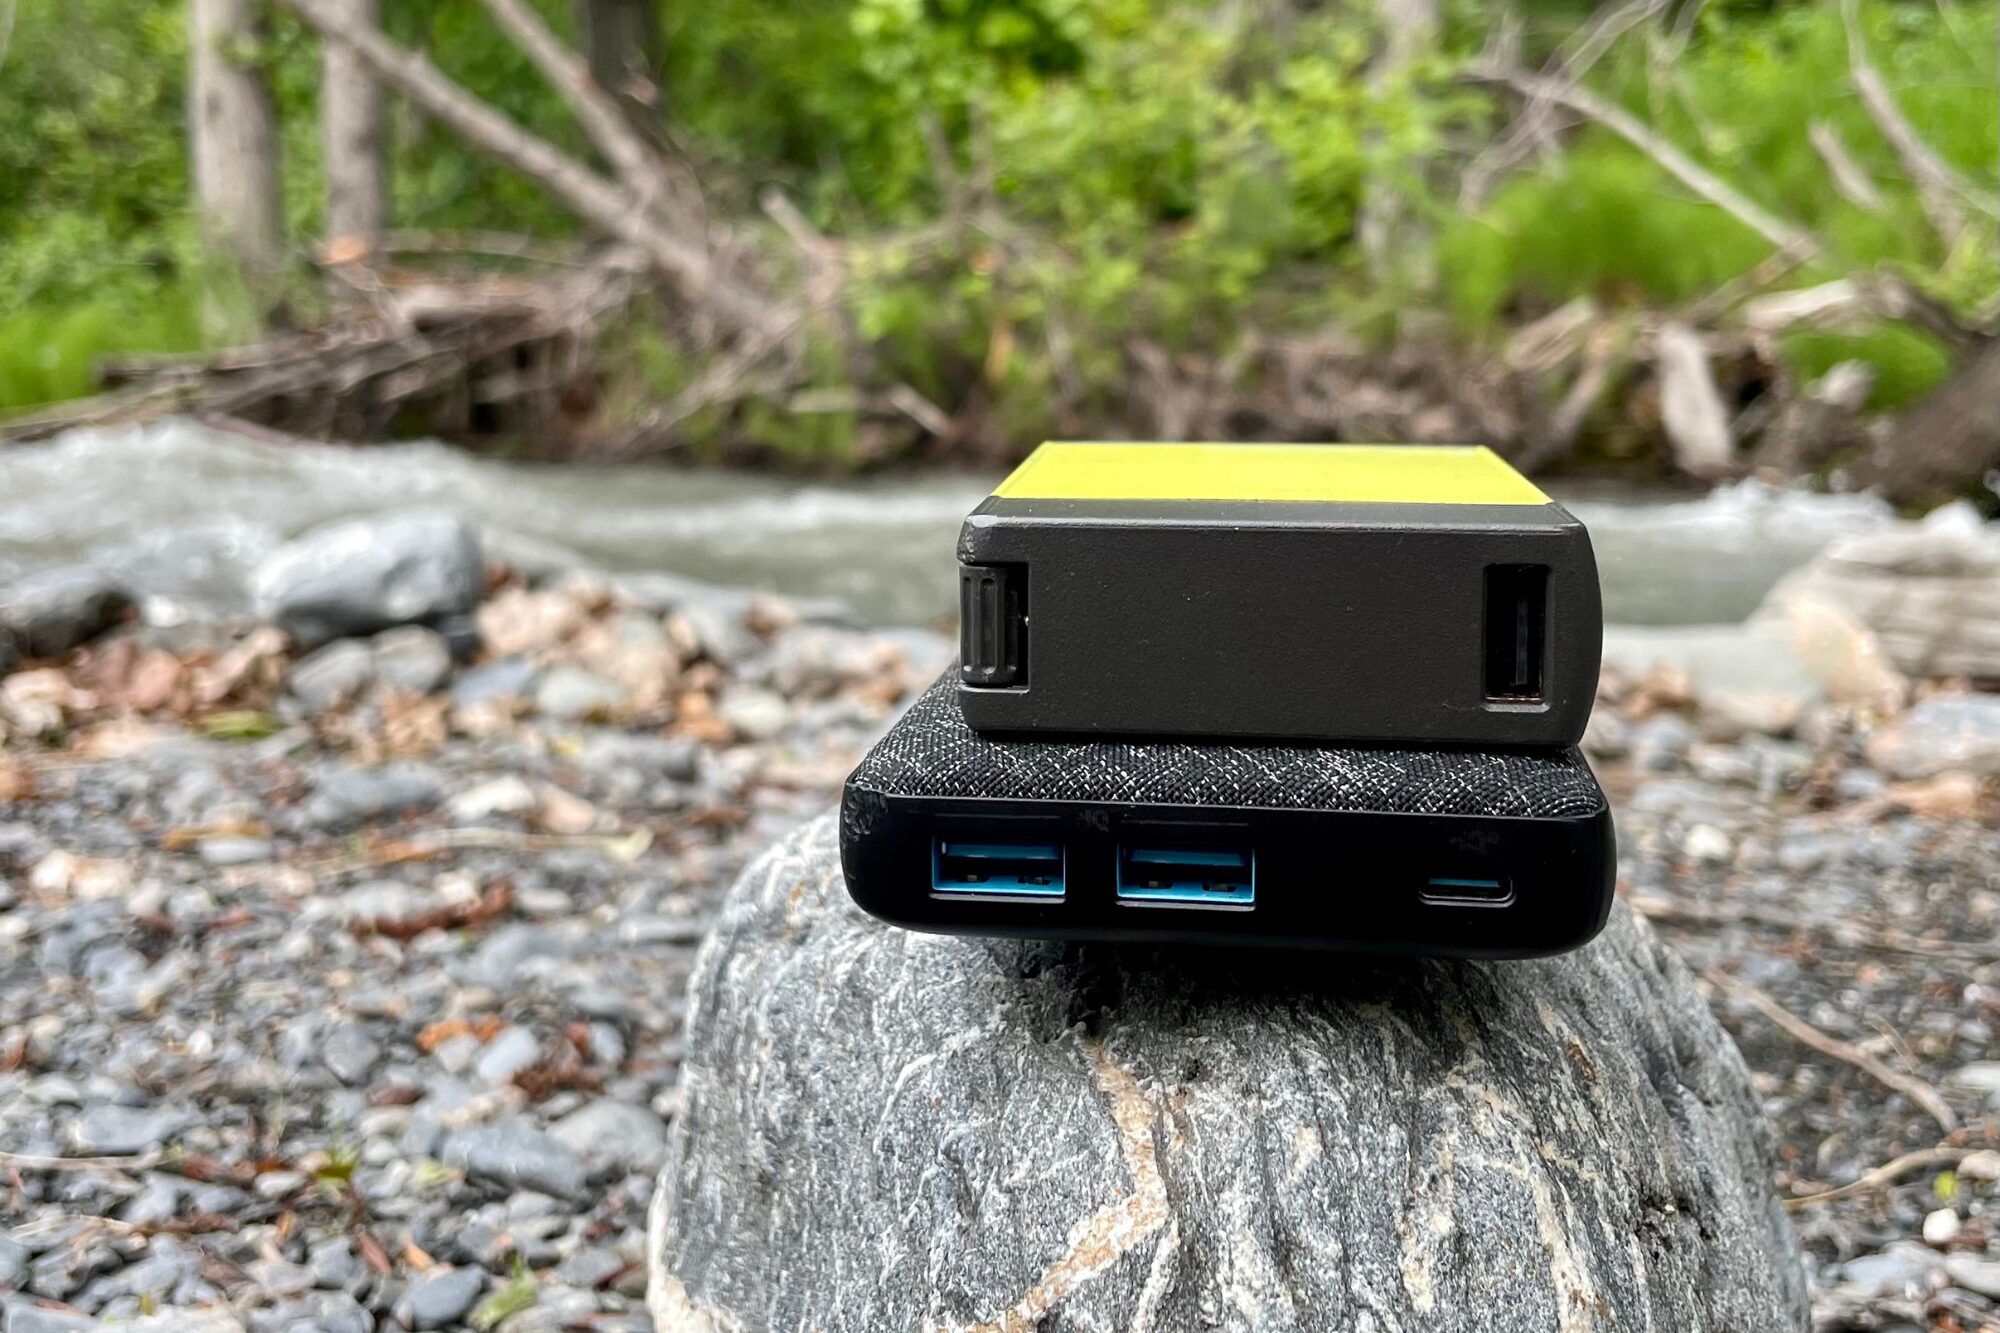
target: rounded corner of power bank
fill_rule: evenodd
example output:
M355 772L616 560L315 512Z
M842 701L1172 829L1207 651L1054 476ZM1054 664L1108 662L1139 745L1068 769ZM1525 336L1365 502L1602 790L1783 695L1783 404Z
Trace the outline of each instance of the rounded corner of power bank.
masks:
M905 928L921 928L920 923L910 920L898 895L885 889L890 877L878 837L867 829L853 827L843 817L840 841L840 857L844 883L848 896L859 908L872 917Z

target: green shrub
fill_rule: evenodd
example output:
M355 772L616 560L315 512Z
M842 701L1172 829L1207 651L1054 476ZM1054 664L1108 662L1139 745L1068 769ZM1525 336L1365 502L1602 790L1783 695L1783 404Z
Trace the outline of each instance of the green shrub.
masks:
M1245 338L1325 326L1388 340L1432 309L1476 342L1581 294L1615 307L1670 307L1700 299L1769 254L1767 241L1696 196L1621 138L1587 127L1501 185L1473 217L1457 211L1457 174L1515 108L1459 78L1490 36L1490 7L1454 0L1433 48L1397 71L1384 68L1373 6L1319 7L1286 0L747 0L730 5L665 4L668 109L676 138L704 169L724 214L749 213L760 187L781 186L820 227L850 243L849 320L878 348L885 373L948 405L976 390L1009 435L1048 430L1058 388L1085 417L1125 410L1133 341L1218 356ZM191 347L202 279L187 202L184 0L20 0L13 47L0 72L0 405L85 391L103 354ZM1984 307L2000 288L1990 226L1974 226L1954 249L1937 241L1895 157L1848 87L1846 38L1836 4L1710 0L1678 53L1667 34L1629 33L1591 75L1591 83L1762 205L1825 238L1826 253L1785 281L1801 286L1867 267L1889 266L1964 314ZM1993 189L2000 131L1994 116L1996 0L1864 0L1869 51L1916 128L1957 169ZM571 236L577 224L540 192L398 104L391 121L397 224ZM588 159L590 150L562 105L474 0L387 0L386 28L531 130ZM280 13L260 51L283 115L286 211L294 236L314 236L320 215L317 38ZM1875 365L1882 406L1919 396L1948 363L1923 335L1891 326L1861 336L1797 335L1783 345L1797 374L1855 355ZM786 456L851 459L860 453L852 415L705 410L687 431L752 430ZM635 410L679 392L698 369L689 350L647 329L612 339L609 402ZM1887 200L1872 211L1839 196L1806 133L1818 121L1835 130ZM1582 0L1524 2L1524 59L1539 63L1596 10ZM1389 218L1387 253L1362 253L1362 221ZM560 33L569 32L569 0L535 0ZM820 387L839 387L847 367L829 359L814 368Z

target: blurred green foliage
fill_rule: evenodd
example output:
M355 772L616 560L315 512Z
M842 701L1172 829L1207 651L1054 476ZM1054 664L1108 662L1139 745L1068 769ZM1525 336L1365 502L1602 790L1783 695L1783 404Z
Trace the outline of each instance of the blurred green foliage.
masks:
M854 242L850 321L883 349L889 373L946 402L975 385L1010 432L1032 439L1060 400L1082 415L1123 399L1129 342L1221 353L1244 336L1340 325L1372 338L1442 324L1477 344L1582 294L1617 308L1684 304L1745 272L1771 247L1608 132L1586 128L1509 177L1472 213L1457 204L1461 169L1509 118L1510 106L1461 75L1489 38L1492 6L1449 0L1437 39L1398 69L1387 66L1373 4L1256 0L750 0L724 6L662 0L669 123L733 214L751 215L757 189L782 187L820 228ZM22 0L0 78L0 408L83 392L102 354L191 347L201 335L184 138L185 0ZM1991 227L1945 253L1846 79L1846 39L1835 4L1720 0L1687 11L1691 25L1628 34L1590 81L1765 207L1824 236L1829 250L1787 283L1802 286L1864 266L1890 265L1962 312L1991 301L2000 284ZM1996 0L1867 0L1869 50L1914 125L1948 162L1991 189L1996 171ZM394 117L395 214L399 226L568 234L575 224L535 189L399 106ZM526 126L581 155L588 150L559 103L473 0L387 0L387 28ZM280 15L261 49L284 117L286 207L295 237L314 236L319 210L316 40ZM1943 350L1911 330L1792 337L1784 350L1802 376L1854 355L1875 364L1880 404L1917 397L1949 369ZM663 395L692 375L672 341L639 329L619 339L633 395ZM851 412L762 422L782 453L843 459L856 448ZM1874 211L1841 197L1807 135L1820 121L1835 131L1887 201ZM1525 60L1540 62L1593 12L1584 3L1540 0L1521 8ZM828 390L841 388L844 368L830 352L812 366ZM1387 218L1386 245L1368 254L1361 220ZM566 0L538 0L558 31L570 31Z

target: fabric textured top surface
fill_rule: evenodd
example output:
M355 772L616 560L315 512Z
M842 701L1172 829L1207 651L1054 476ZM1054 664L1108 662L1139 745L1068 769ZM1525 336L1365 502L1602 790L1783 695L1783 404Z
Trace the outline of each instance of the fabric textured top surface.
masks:
M1594 815L1606 806L1601 790L1580 751L1485 751L1117 739L999 739L982 736L965 722L958 704L955 668L930 687L856 768L849 785L886 795L1518 817L1573 818Z

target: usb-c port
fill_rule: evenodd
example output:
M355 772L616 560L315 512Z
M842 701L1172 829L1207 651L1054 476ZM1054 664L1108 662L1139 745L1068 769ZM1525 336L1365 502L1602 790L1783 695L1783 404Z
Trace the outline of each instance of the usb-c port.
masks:
M1429 878L1419 896L1421 902L1433 906L1464 907L1503 907L1512 903L1514 895L1510 882L1504 878L1469 876L1440 876Z

